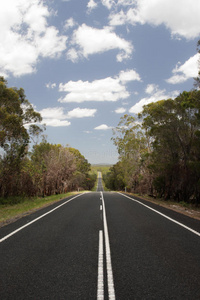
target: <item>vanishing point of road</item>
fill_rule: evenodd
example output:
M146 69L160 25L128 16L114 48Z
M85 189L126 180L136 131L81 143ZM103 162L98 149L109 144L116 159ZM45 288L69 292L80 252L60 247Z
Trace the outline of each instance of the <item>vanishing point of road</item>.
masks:
M97 191L72 196L48 207L40 210L0 229L0 299L42 299L87 300L114 299L125 300L156 299L161 300L166 299L195 300L200 299L200 221L196 220L146 201L120 193L103 191L101 174L99 174Z

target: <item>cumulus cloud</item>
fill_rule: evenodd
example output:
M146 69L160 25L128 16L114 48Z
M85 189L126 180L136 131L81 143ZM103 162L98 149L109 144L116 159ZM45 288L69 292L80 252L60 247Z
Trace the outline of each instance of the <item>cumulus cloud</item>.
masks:
M142 99L140 101L130 108L129 112L132 113L136 114L142 111L144 105L146 105L150 103L159 101L160 100L165 100L170 98L173 99L179 95L179 91L175 91L177 90L167 93L167 92L165 89L161 90L158 85L153 84L149 84L146 88L145 92L149 95L149 96Z
M46 126L57 127L63 127L71 125L71 124L67 119L66 121L66 116L64 113L64 109L61 107L54 107L52 108L47 108L43 109L40 111L39 112L41 115L43 119L42 122L44 124L46 124Z
M76 57L83 58L81 57L88 58L88 56L96 54L105 52L111 50L117 49L120 51L117 55L116 60L120 62L131 57L133 49L132 43L118 36L113 32L111 27L104 27L103 29L99 29L87 26L86 24L82 24L78 29L74 31L71 44L73 45L73 57L71 54L71 49L69 50L68 55L68 59L72 58L72 62L75 55L74 50L76 49Z
M140 75L134 70L128 70L124 71L121 71L119 74L119 80L123 83L125 83L131 81L141 81Z
M2 41L0 49L0 67L3 73L7 75L12 74L15 76L20 76L36 72L36 66L40 57L47 57L54 58L59 56L66 48L67 37L59 34L59 31L53 26L48 26L48 19L51 15L51 12L45 4L39 0L32 1L32 2L24 0L8 0L1 6L0 15L0 25L1 29L0 34L0 40Z
M71 122L67 120L70 119L79 118L90 117L94 117L95 114L97 110L96 109L92 109L82 108L84 109L79 108L79 107L67 112L64 111L66 110L62 107L53 107L51 108L46 108L39 111L43 119L42 122L42 123L47 125L45 126L59 127L63 126L67 126L71 125Z
M84 108L82 109L78 107L79 108L76 108L72 110L67 113L67 118L77 118L90 117L94 117L95 114L97 110L95 109L90 109Z
M118 108L115 110L115 113L120 114L122 114L126 112L126 109L122 107Z
M94 128L96 130L108 130L113 128L105 124L101 124L103 125L100 125Z
M121 71L118 76L114 77L108 77L103 79L97 80L91 81L93 82L78 80L80 81L70 81L65 84L61 83L59 86L59 91L68 93L63 97L61 97L58 101L62 103L76 102L79 103L86 101L112 101L114 102L120 99L124 99L128 98L130 94L127 90L126 85L127 82L136 80L139 81L141 80L139 75L136 71L132 70L127 70L125 71Z
M120 1L123 6L123 0L116 2L115 10L111 10L110 19L110 25L113 26L128 24L136 25L137 23L142 24L147 23L156 26L162 25L163 24L171 31L172 35L176 35L184 37L188 39L192 39L198 37L200 33L200 1L198 0L176 0L178 1L170 0L156 0L152 1L146 0L136 0L132 6L126 10L121 9L116 12L116 8Z
M173 76L166 80L169 83L173 84L182 83L186 81L191 78L197 77L198 75L198 67L199 55L197 52L197 54L192 57L191 57L183 64L178 63L174 69L172 70Z

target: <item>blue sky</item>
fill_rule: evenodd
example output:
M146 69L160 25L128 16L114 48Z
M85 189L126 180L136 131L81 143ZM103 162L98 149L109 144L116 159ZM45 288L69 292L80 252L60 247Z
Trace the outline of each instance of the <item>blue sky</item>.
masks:
M27 98L32 104L36 110L40 112L46 125L47 140L51 143L66 145L76 148L87 158L90 163L116 163L118 156L116 149L111 140L112 134L112 128L116 127L121 117L126 113L134 116L142 110L142 106L150 102L170 98L175 98L179 93L193 88L193 77L197 76L198 70L198 57L196 49L197 42L200 38L200 0L62 0L49 0L45 1L35 0L7 0L1 5L0 18L1 37L0 54L0 75L6 78L9 86L23 87Z

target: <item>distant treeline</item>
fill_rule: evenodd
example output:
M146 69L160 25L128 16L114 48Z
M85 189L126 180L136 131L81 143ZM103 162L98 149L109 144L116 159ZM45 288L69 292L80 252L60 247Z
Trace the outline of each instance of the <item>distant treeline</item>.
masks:
M0 162L0 197L19 196L43 196L67 192L72 190L85 189L92 189L96 180L96 174L90 174L90 165L83 155L76 149L69 147L64 147L60 145L55 145L48 143L44 137L39 144L38 139L43 131L42 127L38 125L42 119L39 113L34 111L33 107L26 98L23 89L7 88L7 82L0 76L0 145L1 149ZM31 139L35 142L30 153L28 146Z

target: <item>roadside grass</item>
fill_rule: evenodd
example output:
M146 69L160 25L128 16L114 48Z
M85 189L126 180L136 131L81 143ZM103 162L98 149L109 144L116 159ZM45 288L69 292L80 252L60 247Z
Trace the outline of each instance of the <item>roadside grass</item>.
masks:
M43 197L24 198L20 197L14 197L5 201L5 199L0 198L0 227L15 220L31 213L37 210L52 204L53 203L73 195L77 194L79 192L68 192L70 193L56 195L48 196L43 198ZM10 204L9 202L10 199Z

